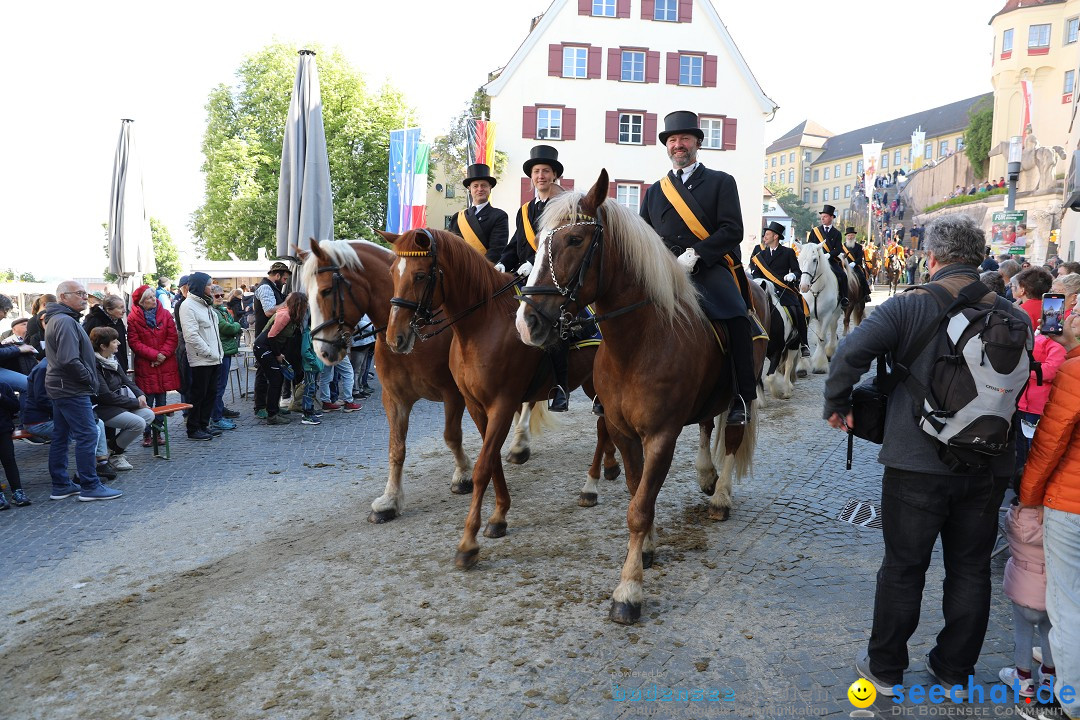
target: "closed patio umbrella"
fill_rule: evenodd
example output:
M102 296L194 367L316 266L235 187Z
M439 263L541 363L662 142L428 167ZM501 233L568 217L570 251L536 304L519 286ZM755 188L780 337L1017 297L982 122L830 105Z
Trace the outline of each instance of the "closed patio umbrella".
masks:
M115 156L111 187L108 229L109 271L120 278L119 285L129 295L141 283L143 274L156 272L151 230L145 207L142 168L133 135L133 119L123 119Z

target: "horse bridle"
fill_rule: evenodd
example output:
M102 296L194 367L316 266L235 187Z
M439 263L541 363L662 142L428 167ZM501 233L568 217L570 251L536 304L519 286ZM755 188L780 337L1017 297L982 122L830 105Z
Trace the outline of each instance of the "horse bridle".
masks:
M345 306L346 292L358 310L359 306L352 292L352 285L341 272L341 267L335 264L319 267L315 274L332 273L331 287L320 290L320 296L324 297L333 294L333 303L332 318L312 329L311 334L312 339L329 345L336 350L348 350L351 344L350 339L354 337L361 339L372 336L386 328L374 328L354 336L353 329L345 320ZM326 327L336 327L338 331L337 335L333 340L328 340L315 336Z

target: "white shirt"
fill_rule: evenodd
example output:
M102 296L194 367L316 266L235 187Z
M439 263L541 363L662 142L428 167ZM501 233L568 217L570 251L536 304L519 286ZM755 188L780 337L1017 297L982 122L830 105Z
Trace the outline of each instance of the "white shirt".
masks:
M680 170L675 170L676 174L683 183L685 184L700 164L700 162L696 162Z
M489 205L488 201L478 205L473 206L474 215L478 216L482 209Z

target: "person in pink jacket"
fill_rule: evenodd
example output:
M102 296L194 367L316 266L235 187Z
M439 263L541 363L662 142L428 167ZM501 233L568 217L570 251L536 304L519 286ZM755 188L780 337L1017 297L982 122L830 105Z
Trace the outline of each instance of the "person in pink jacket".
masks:
M1006 519L1006 532L1011 553L1004 572L1004 591L1013 603L1014 643L1014 666L1002 668L998 674L1001 681L1012 688L1018 683L1021 697L1035 697L1037 690L1032 670L1034 629L1038 628L1042 641L1042 665L1040 669L1040 685L1048 688L1041 693L1044 698L1053 698L1055 668L1050 645L1047 641L1051 627L1051 622L1046 610L1046 577L1043 544L1043 530L1040 508L1024 508L1015 505L1009 509Z
M1017 434L1016 453L1016 461L1013 479L1013 491L1019 496L1019 484L1027 458L1035 428L1042 414L1050 392L1051 385L1066 356L1063 346L1044 335L1035 334L1033 356L1040 365L1043 385L1038 385L1036 373L1032 370L1028 385L1019 402L1018 411L1021 432Z

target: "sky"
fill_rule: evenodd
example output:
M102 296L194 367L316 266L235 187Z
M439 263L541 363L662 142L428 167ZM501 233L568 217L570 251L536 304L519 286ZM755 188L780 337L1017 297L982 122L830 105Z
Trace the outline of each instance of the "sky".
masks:
M6 138L0 192L8 232L0 244L0 266L50 279L100 276L113 161L122 118L134 118L137 149L142 159L148 213L164 222L183 253L193 251L189 220L204 195L201 148L208 92L220 83L232 84L243 57L274 41L339 47L374 87L388 80L402 90L416 111L427 140L443 132L491 70L504 66L527 35L530 19L548 9L549 0L504 0L472 5L445 0L343 1L220 0L180 3L59 0L55 2L13 3L5 8L0 37L8 62L5 102L0 110L0 137ZM766 145L808 117L836 134L990 91L991 18L1005 0L909 0L904 3L869 3L864 0L772 0L766 4L712 0L764 91L781 107L767 127Z

